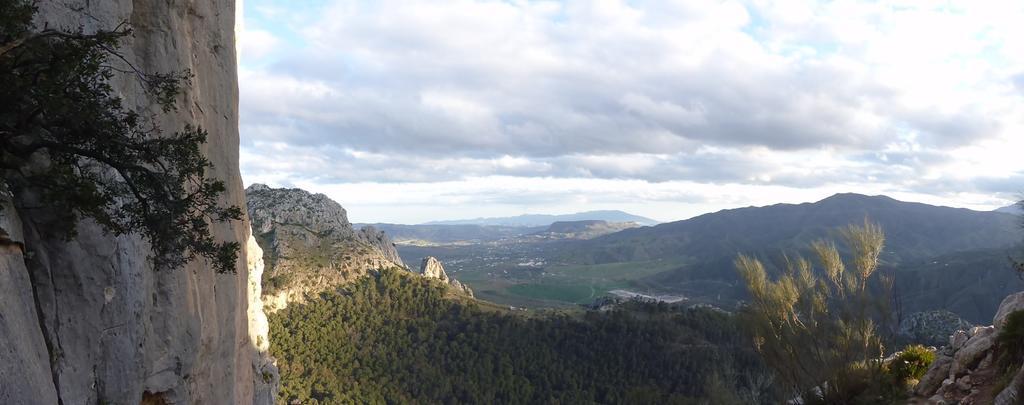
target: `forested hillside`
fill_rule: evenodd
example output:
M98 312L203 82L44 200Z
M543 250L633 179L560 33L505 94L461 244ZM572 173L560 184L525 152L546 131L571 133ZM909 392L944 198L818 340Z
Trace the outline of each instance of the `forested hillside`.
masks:
M279 400L307 403L567 403L695 403L704 398L716 404L763 402L770 382L751 345L730 315L707 309L684 309L667 305L635 302L622 304L612 311L593 311L578 315L509 313L452 295L444 285L397 270L385 270L303 305L294 305L271 316L272 354L277 357L283 381Z
M622 231L566 247L558 257L562 261L585 264L626 263L679 260L687 264L635 281L637 288L656 288L725 307L747 298L736 278L733 262L738 252L761 257L770 268L776 269L785 262L785 254L806 253L806 248L813 240L833 238L836 227L868 219L881 225L887 236L885 249L880 258L884 271L914 271L896 275L899 293L906 297L907 310L948 309L978 322L996 309L1000 298L1016 287L1007 257L1023 239L1018 216L998 212L986 212L899 201L885 196L869 196L857 194L838 194L814 203L784 204L727 210L703 215L688 220Z

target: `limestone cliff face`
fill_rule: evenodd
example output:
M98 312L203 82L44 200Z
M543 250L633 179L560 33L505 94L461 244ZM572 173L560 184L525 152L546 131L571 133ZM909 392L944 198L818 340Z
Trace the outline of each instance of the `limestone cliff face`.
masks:
M241 242L243 254L234 274L217 275L205 260L196 261L179 270L156 272L150 267L148 245L136 236L113 237L88 220L78 226L78 236L66 241L63 230L54 228L44 201L33 201L30 196L13 196L18 206L32 209L4 209L0 247L0 384L0 403L37 404L136 404L145 399L154 403L193 404L227 404L272 403L276 374L265 355L266 330L260 323L258 270L255 262L248 263L250 231L247 220L213 225L216 239ZM183 1L63 1L39 1L39 26L62 27L70 31L110 29L127 20L135 32L122 51L136 66L152 72L190 71L194 76L178 101L179 110L164 115L131 78L116 78L114 84L127 107L156 114L159 126L166 131L179 130L189 122L210 132L204 152L214 165L209 175L226 181L225 204L245 206L238 166L237 84L234 27L235 5L233 0Z
M469 286L463 284L455 279L448 276L440 260L432 256L429 256L422 259L419 270L419 274L426 278L430 278L439 280L444 283L448 284L456 290L465 294L473 298L473 293Z
M0 403L57 403L57 395L54 387L49 365L49 355L38 320L31 284L25 262L24 238L22 234L22 223L8 195L0 195L0 341L6 348L0 351Z
M266 268L263 276L264 302L265 309L271 312L284 308L291 302L304 302L307 295L312 295L351 281L370 272L384 268L399 267L405 268L391 240L381 232L371 228L356 231L348 221L346 212L341 205L321 194L312 194L300 189L276 189L260 184L255 184L246 189L248 207L257 241L263 249Z

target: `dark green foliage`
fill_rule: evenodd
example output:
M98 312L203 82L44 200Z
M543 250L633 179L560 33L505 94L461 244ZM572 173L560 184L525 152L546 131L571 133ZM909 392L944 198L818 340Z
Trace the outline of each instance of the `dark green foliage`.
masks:
M589 312L577 317L562 314L533 316L507 314L485 309L476 303L449 299L444 286L399 270L386 270L375 276L367 276L341 290L304 305L295 305L271 316L271 353L277 358L282 377L280 401L332 403L635 403L695 403L702 398L729 398L740 403L753 403L769 384L762 366L730 315L708 310L687 310L660 304L632 302L608 312Z
M907 347L890 362L888 366L888 372L897 383L903 383L911 379L920 379L925 373L935 358L935 353L921 345L912 345Z
M997 336L997 340L999 357L999 363L1003 368L1017 367L1024 358L1024 310L1011 312L1006 318L1005 323Z
M75 236L75 224L83 218L91 218L112 234L140 233L152 244L156 269L175 268L200 255L213 261L219 272L233 272L239 248L237 242L216 242L211 235L210 222L241 219L239 207L221 207L218 200L225 190L224 182L204 177L212 165L200 149L209 135L202 129L188 126L173 134L164 134L153 121L123 106L109 82L121 73L134 76L163 111L170 111L189 73L151 74L139 70L117 52L121 41L132 34L127 26L91 33L47 29L36 33L29 29L34 6L28 1L0 0L0 88L0 175L19 202L45 206L59 224L51 228L67 229L68 238Z

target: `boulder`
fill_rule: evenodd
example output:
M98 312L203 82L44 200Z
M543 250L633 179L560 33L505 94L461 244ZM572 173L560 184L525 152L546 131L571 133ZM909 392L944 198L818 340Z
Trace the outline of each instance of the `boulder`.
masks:
M953 363L951 367L950 374L953 378L965 373L986 356L993 345L995 341L995 330L992 326L978 329L974 335L960 350L956 351L953 357Z
M1002 301L993 320L993 326L996 328L1001 328L1005 322L1008 315L1013 312L1020 310L1024 310L1024 291L1015 293L1008 296Z
M964 347L968 341L969 337L967 332L963 330L956 330L949 338L949 345L953 352L954 352Z
M923 396L927 396L934 393L938 390L942 383L949 375L949 371L953 361L953 357L942 355L938 355L932 363L926 373L924 374L915 388L915 392L919 395Z

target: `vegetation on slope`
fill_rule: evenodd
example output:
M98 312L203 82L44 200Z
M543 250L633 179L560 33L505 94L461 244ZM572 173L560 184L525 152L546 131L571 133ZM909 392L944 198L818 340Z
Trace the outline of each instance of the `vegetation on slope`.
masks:
M560 314L529 317L495 311L473 301L453 299L444 285L398 270L385 270L303 305L294 305L271 316L272 354L277 358L283 380L279 400L315 403L697 403L701 398L716 403L753 403L762 401L770 380L732 316L711 310L683 309L662 304L632 302L606 312L588 312L579 316Z

